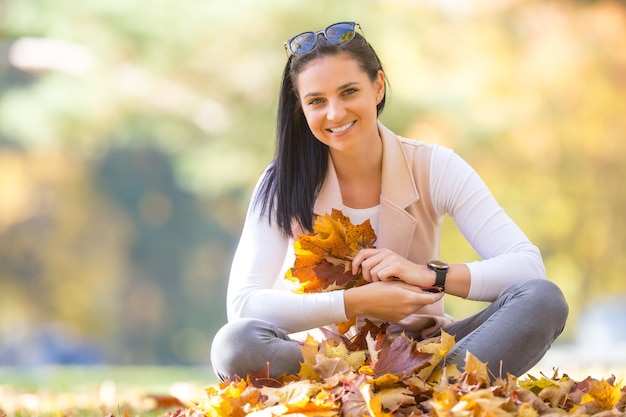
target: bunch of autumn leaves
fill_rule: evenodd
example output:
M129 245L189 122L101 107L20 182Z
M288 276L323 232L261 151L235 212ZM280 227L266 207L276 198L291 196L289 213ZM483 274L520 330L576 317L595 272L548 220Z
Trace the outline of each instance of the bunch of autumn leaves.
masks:
M347 289L366 284L361 274L352 275L352 260L361 249L373 247L377 237L368 219L360 225L353 225L348 217L338 210L333 209L331 214L318 217L314 225L314 232L299 237L294 244L295 260L293 267L287 271L285 278L297 284L292 290L297 293L313 293L331 291L339 289ZM336 324L340 333L344 335L357 320L354 318L346 322Z
M196 406L177 412L177 417L188 416L311 416L380 417L403 416L514 416L523 417L575 415L580 416L623 416L626 406L626 389L615 383L614 378L603 380L587 379L578 383L566 375L536 378L530 376L523 382L510 375L489 375L487 366L468 352L462 372L454 365L446 365L443 360L455 343L454 338L444 332L440 337L418 342L402 334L387 334L387 324L378 325L367 321L353 339L340 338L319 343L309 337L302 347L303 361L298 375L283 375L277 379L269 379L269 368L249 374L244 378L237 377L206 389L206 397ZM351 260L361 248L373 247L376 236L368 221L356 226L337 209L329 215L318 217L314 226L314 233L302 236L295 243L296 261L285 277L297 284L295 292L312 293L364 285L363 277L351 275ZM344 334L354 322L338 323L340 333Z

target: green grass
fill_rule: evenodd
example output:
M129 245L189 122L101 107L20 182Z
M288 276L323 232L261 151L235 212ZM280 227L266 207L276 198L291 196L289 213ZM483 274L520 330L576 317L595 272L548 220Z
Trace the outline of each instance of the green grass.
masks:
M211 369L204 367L165 367L105 366L83 367L48 366L46 367L22 368L0 367L0 417L5 414L9 417L44 416L95 416L102 417L109 414L122 417L127 413L132 417L136 416L147 417L166 414L168 408L172 411L180 406L165 405L161 407L155 399L159 396L175 396L186 403L201 400L203 388L218 382Z

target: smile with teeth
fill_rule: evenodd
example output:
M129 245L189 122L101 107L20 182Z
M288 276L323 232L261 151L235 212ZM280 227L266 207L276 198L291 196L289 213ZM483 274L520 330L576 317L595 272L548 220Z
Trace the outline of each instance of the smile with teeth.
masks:
M349 128L356 122L352 121L342 126L335 128L331 128L327 130L329 130L333 133L340 133L347 130Z

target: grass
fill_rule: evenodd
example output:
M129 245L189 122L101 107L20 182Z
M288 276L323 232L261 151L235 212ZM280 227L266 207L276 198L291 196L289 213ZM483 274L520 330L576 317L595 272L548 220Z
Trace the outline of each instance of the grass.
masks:
M115 367L103 366L87 367L47 366L45 367L21 368L0 367L0 416L15 417L35 416L40 417L52 416L56 417L69 416L138 416L147 417L166 414L200 399L204 388L217 382L211 369L200 367Z

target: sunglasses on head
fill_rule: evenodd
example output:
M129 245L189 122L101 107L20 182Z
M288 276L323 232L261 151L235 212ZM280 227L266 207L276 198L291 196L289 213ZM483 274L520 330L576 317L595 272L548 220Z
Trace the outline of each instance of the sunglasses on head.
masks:
M284 45L288 55L301 55L309 52L314 49L317 43L317 36L322 33L327 40L337 45L351 41L355 36L355 30L357 26L362 33L362 29L357 22L339 22L330 25L324 29L319 31L309 31L303 32L287 40Z

